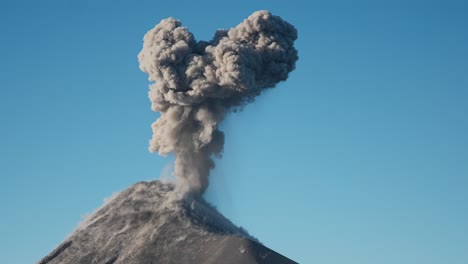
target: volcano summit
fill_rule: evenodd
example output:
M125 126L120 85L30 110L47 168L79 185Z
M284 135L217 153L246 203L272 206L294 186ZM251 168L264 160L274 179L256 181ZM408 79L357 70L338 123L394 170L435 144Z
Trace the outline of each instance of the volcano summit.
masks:
M215 209L200 198L193 198L187 197L181 201L173 199L174 186L160 181L136 183L129 188L117 194L89 217L61 244L48 255L38 262L38 264L88 264L92 263L107 264L141 264L172 263L176 264L195 263L215 264L219 263L266 264L291 264L295 262L262 245L244 230L237 227L224 217Z

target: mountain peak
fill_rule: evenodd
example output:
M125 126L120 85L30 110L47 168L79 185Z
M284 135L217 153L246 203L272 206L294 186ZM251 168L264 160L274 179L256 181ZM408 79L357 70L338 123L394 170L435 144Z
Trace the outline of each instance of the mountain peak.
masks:
M174 199L174 185L157 181L151 182L140 182L115 195L80 224L76 230L60 245L37 264L73 263L84 264L92 263L115 264L188 263L296 263L262 245L243 229L236 226L200 197L187 197L183 199Z

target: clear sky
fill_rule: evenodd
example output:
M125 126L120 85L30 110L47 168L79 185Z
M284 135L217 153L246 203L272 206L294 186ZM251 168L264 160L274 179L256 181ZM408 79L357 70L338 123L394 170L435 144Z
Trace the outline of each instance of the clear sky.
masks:
M299 61L288 81L267 92L242 112L230 115L222 126L226 136L224 156L217 163L206 198L235 223L245 228L269 247L301 263L393 264L398 263L467 264L468 260L468 7L467 1L260 1L181 1L1 0L0 5L0 177L0 262L11 264L33 263L48 253L70 233L83 216L98 207L106 197L138 181L156 179L172 160L146 151L151 132L150 124L159 116L150 110L147 75L138 70L137 55L141 48L143 35L162 19L171 16L179 19L200 39L210 39L216 29L235 26L254 11L265 8L295 25L298 30Z

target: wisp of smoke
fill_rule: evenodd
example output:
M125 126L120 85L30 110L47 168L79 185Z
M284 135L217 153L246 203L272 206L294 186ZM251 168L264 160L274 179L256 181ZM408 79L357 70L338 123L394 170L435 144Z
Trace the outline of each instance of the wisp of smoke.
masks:
M141 70L149 75L149 80L153 82L150 86L149 97L152 103L152 110L161 113L159 118L152 124L153 135L148 150L164 155L171 153L175 154L174 174L178 191L183 194L201 195L207 189L209 172L214 166L213 156L221 156L224 143L224 134L219 129L219 125L230 109L239 108L251 101L265 89L274 87L278 82L286 80L293 69L298 58L294 43L297 37L297 31L292 25L267 11L257 11L235 27L228 30L218 30L211 41L197 41L187 28L181 26L181 22L172 18L165 19L145 34L143 47L138 56Z

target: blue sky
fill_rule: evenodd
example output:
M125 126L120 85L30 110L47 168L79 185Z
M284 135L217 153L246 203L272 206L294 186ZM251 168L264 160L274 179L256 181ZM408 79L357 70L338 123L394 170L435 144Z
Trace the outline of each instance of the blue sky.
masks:
M159 116L150 110L147 76L138 69L137 53L141 50L143 34L164 18L171 16L179 19L200 39L210 39L216 29L235 26L254 11L265 8L295 25L298 30L299 61L288 81L267 92L242 112L230 115L222 126L226 136L224 155L213 172L206 198L235 223L242 226L268 246L301 263L468 263L468 30L468 5L463 1L244 1L237 2L203 1L5 1L0 1L0 26L2 34L0 45L0 175L2 181L0 195L0 252L2 263L33 263L49 252L71 232L83 216L98 207L106 197L138 181L157 179L171 159L148 153L147 147L151 132L150 124Z

